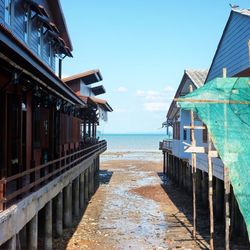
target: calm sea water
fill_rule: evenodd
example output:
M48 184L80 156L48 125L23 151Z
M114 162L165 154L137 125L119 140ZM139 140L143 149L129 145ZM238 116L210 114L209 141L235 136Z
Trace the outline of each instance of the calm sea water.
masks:
M159 142L166 138L166 135L148 134L105 134L100 138L107 140L108 145L108 149L103 156L103 160L111 160L115 159L120 160L120 159L145 160L153 160L162 161L162 154L159 148Z

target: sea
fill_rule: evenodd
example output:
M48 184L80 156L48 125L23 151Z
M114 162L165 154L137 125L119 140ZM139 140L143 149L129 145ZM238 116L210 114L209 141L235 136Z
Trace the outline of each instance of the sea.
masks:
M166 135L162 134L103 134L100 139L105 139L107 142L107 150L102 156L102 161L111 160L139 160L158 161L162 161L162 153L159 149L159 142L166 138Z

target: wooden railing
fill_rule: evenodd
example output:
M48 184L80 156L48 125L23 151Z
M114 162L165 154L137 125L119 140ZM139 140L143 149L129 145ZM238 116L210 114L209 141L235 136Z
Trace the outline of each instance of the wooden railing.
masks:
M173 140L172 139L168 139L166 140L162 140L164 141L160 142L159 147L160 150L172 150Z
M102 151L106 150L107 145L106 141L101 141L96 144L85 148L83 148L73 153L51 161L47 163L30 169L9 177L0 180L0 190L2 199L0 199L0 204L1 208L0 211L4 210L18 200L22 199L32 192L36 191L52 180L59 176L63 173L72 168L96 153ZM17 187L12 192L13 186Z

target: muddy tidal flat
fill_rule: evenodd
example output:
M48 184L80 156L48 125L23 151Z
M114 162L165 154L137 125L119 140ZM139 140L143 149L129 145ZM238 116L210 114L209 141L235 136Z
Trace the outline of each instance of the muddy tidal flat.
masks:
M191 197L181 190L177 188L160 174L162 170L162 165L161 161L137 160L114 155L115 159L102 161L101 168L99 176L100 180L100 186L90 202L84 214L81 218L75 218L75 228L65 230L63 238L54 240L54 249L92 249L96 250L129 249L208 249L209 232L208 216L202 209L198 209L198 215L201 219L198 223L198 233L196 242L192 238L192 205ZM223 249L223 245L221 246L217 245L217 249ZM223 243L221 238L217 241Z

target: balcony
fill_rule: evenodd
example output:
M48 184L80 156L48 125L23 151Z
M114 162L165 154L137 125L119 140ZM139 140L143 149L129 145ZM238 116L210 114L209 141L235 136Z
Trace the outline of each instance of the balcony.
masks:
M167 140L162 140L164 141L160 142L159 147L160 150L167 151L172 151L173 145L173 140L171 139L165 139Z
M86 147L82 147L67 155L57 159L51 161L44 164L27 170L17 174L0 180L0 191L2 194L2 199L0 199L0 212L8 208L12 205L25 198L30 195L30 194L39 190L62 175L72 170L90 158L98 155L105 151L107 147L107 143L103 139L103 141L96 142L90 146Z

